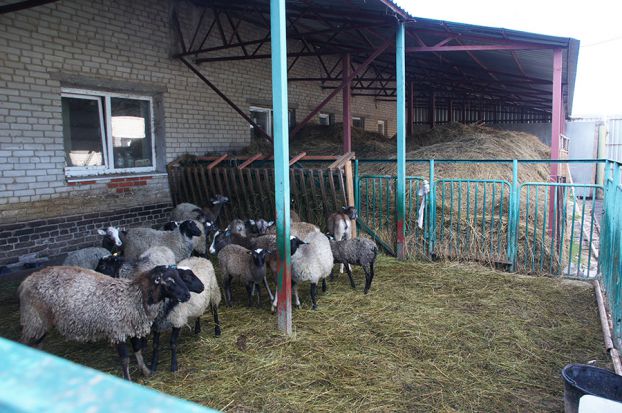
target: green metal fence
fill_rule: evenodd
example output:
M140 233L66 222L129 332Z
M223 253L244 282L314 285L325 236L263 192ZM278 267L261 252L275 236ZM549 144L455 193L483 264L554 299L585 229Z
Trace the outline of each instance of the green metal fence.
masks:
M526 273L542 273L584 278L597 273L597 230L600 217L596 213L596 199L603 196L603 186L575 184L568 182L519 182L519 168L529 168L536 164L549 164L550 160L408 160L408 165L416 164L428 170L425 176L406 176L406 250L410 255L478 261ZM395 160L356 160L355 172L356 200L362 228L383 244L388 252L394 253L396 244L395 175L380 175L372 172L386 170ZM508 179L469 179L451 176L451 164L498 164L507 166ZM590 188L595 197L588 199L574 195L577 188ZM604 160L564 160L556 163L600 163ZM422 222L417 222L422 201L425 208ZM429 193L425 194L421 191L424 181L429 181ZM438 164L450 165L444 168L443 176L438 176Z
M603 205L603 214L600 238L600 248L599 265L603 280L603 285L606 293L613 326L615 343L618 350L622 349L622 253L622 185L621 174L622 164L618 162L607 162L605 168L605 197Z

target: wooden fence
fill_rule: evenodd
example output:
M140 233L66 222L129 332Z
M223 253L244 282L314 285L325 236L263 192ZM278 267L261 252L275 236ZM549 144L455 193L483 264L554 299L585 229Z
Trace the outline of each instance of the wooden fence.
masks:
M274 205L274 170L268 162L258 167L249 166L247 162L231 166L215 166L214 162L196 160L189 162L172 162L167 167L170 191L174 205L184 202L190 202L200 206L211 205L209 199L217 194L226 195L231 201L222 209L219 225L223 227L234 218L273 220L275 216ZM350 158L338 159L326 168L315 162L312 167L293 166L290 171L291 208L297 212L302 220L319 225L324 231L327 215L345 205L353 205L354 201Z

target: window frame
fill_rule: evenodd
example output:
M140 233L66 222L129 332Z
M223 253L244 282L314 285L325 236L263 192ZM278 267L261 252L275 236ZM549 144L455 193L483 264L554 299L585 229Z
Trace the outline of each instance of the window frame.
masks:
M378 133L380 133L384 136L386 137L387 135L387 121L385 120L377 120L377 128L378 130L378 126L382 125L382 132L378 131Z
M61 97L95 100L98 101L100 120L100 127L102 131L102 145L104 165L95 167L81 166L65 166L65 177L76 177L94 175L110 175L152 172L156 171L155 121L154 116L153 97L151 96L126 93L108 92L87 89L65 88L61 88ZM111 98L121 98L130 99L148 102L150 114L151 166L126 168L114 168L114 157L112 133ZM66 148L64 148L65 153L67 154Z

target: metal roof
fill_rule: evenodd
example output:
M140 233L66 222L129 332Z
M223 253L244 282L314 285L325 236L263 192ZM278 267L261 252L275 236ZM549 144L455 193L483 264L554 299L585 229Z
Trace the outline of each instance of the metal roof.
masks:
M406 58L407 81L413 81L417 98L421 100L433 94L440 99L482 101L516 106L550 112L552 96L553 49L558 48L563 50L563 90L565 113L571 114L579 46L578 40L505 29L414 17L391 0L287 0L288 38L300 41L306 46L289 54L293 61L301 57L318 57L326 72L317 79L326 88L335 88L341 80L341 65L331 70L325 60L327 55L340 56L349 52L355 65L362 63L378 48L390 42L370 66L354 83L353 93L388 99L395 97L395 51L394 44L396 21L406 21L406 47L411 49ZM180 55L192 56L198 64L218 61L269 58L269 38L227 41L222 34L222 47L203 48L192 45ZM197 6L214 10L217 19L241 21L266 30L269 37L269 2L264 0L190 0ZM467 46L477 46L481 49L465 51ZM291 81L313 81L310 77ZM201 31L197 25L195 35ZM506 50L489 50L496 47Z

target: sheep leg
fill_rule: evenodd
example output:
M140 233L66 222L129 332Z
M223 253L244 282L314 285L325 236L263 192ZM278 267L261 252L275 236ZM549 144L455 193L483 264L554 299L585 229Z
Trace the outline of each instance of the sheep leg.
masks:
M272 294L266 277L263 278L265 279L263 279L265 287L269 295L270 301L271 303L274 299L274 298Z
M326 280L324 277L322 280L322 292L326 292L327 288Z
M171 356L171 372L175 372L178 370L177 355L177 343L180 332L180 330L182 329L173 327L170 340Z
M153 335L152 353L151 368L151 373L155 373L156 372L159 359L160 341L160 333L154 330Z
M310 289L310 293L312 302L312 308L313 310L317 310L317 284L315 283L311 283Z
M214 331L215 329L215 336L218 337L221 335L221 330L219 321L218 310L217 306L216 306L212 304L211 306L215 325Z
M274 299L272 303L271 311L274 313L276 309L278 301L278 292L275 288Z
M258 299L257 300L257 306L258 308L261 307L261 287L258 285L260 284L254 284L253 289L254 290L258 291L257 292Z
M335 278L334 273L334 264L333 267L332 266L329 278L331 282L334 281Z
M197 335L201 333L201 324L200 317L197 317L196 321L195 322L194 333Z
M298 287L297 283L294 283L292 279L292 290L294 294L295 298L295 304L297 308L299 308L301 307L301 303L298 294Z
M340 274L343 274L344 272L344 264L340 264Z
M143 347L143 343L142 340L135 337L132 337L130 340L138 366L142 372L143 376L148 377L151 372L147 367L144 362L142 351Z
M129 357L128 350L126 342L121 342L117 344L117 351L120 358L123 375L124 379L131 381L129 370Z
M22 339L22 343L38 349L41 350L42 348L42 343L45 338L46 338L47 334L47 332L40 337L40 338L30 341L32 340L26 339Z
M247 283L246 286L247 294L248 298L248 302L247 307L249 307L249 309L252 305L252 297L254 289L254 284L250 283Z
M372 262L369 266L369 270L367 270L366 266L363 266L364 269L366 274L366 282L365 286L364 293L367 294L371 286L372 281L374 276L374 262Z
M348 275L352 289L356 289L356 286L353 277L351 269L349 264L346 264L346 271Z
M225 277L224 281L225 295L226 306L230 307L232 306L231 287L231 278L229 277Z

